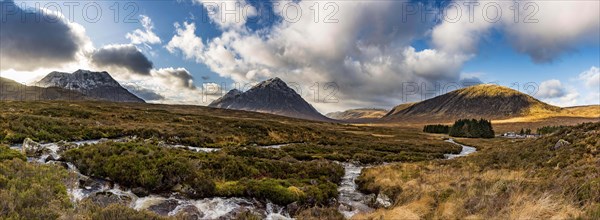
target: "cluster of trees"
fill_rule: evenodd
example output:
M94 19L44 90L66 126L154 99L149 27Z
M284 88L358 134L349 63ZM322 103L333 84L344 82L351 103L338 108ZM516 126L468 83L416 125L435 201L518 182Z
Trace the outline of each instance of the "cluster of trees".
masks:
M450 126L438 124L439 125L428 125L424 126L424 127L423 131L427 133L447 134L449 133Z
M537 129L537 133L541 135L550 134L551 134L561 129L565 128L565 126L545 126Z
M481 138L493 138L495 135L490 121L483 119L478 120L474 119L461 119L456 121L449 131L449 135L453 137Z
M519 135L530 135L532 134L532 130L528 128L526 129L524 129L522 128L519 133Z

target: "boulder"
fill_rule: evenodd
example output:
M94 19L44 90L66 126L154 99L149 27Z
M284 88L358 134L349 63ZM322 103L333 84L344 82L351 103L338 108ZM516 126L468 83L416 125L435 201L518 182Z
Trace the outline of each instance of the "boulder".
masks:
M28 157L39 157L50 152L50 150L44 147L40 144L36 142L29 138L26 138L23 143L21 149L24 154Z
M61 141L57 143L57 154L59 154L59 155L66 151L77 147L77 145L75 144L64 141Z
M295 202L288 204L286 207L286 208L291 215L295 215L300 212L300 208L301 208L299 204L297 203L299 202Z
M86 199L102 207L106 207L113 204L118 204L122 205L127 206L132 202L132 198L128 196L124 195L118 195L114 194L111 192L98 192L92 194L88 197Z
M132 193L139 197L144 197L149 195L149 194L148 190L145 189L141 187L136 187L131 189Z
M196 206L192 205L187 205L181 208L180 208L176 215L176 219L189 220L196 220L203 219L204 217L204 213L201 212Z
M165 200L157 204L149 206L148 209L148 210L153 212L159 215L166 216L172 211L179 205L177 200L169 199L170 200Z
M552 147L552 150L557 150L563 147L566 147L570 145L571 143L565 140L561 139L553 146L555 147Z
M382 193L379 193L376 198L376 199L375 203L376 207L380 207L387 208L391 206L392 204L392 202L390 198L386 195Z

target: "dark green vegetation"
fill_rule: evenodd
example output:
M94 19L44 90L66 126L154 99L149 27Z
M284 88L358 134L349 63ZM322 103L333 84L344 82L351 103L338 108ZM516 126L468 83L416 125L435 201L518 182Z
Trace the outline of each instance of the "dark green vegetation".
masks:
M532 133L531 129L527 128L527 129L522 128L519 133L521 135L531 135Z
M395 202L394 206L385 210L380 210L368 216L359 216L360 219L401 218L416 217L438 219L463 219L467 218L484 219L548 219L552 218L571 219L600 219L600 167L598 163L600 159L600 123L587 123L576 126L563 128L546 137L534 139L456 139L461 143L476 147L479 152L460 159L397 164L366 169L360 177L361 189L371 192L398 192L389 194Z
M448 134L450 129L450 126L438 124L439 125L428 125L424 126L423 132L430 133L444 134Z
M483 119L478 120L474 119L461 119L456 121L449 131L449 135L453 137L481 138L493 138L495 134L494 133L491 122Z
M42 165L27 163L24 156L19 152L0 145L0 219L57 219L60 217L67 217L67 219L114 219L118 218L135 219L158 219L159 217L151 213L145 212L139 212L124 206L116 206L102 207L92 204L79 204L77 208L72 204L67 193L67 185L74 184L76 180L75 174L70 174L62 167L54 165Z
M0 162L6 160L19 159L23 161L26 161L27 158L22 154L18 151L13 150L11 149L7 146L0 145Z
M560 130L566 127L564 126L545 126L537 129L537 134L543 135L550 134L551 134Z
M67 151L64 155L66 160L74 163L82 173L93 176L109 178L118 183L130 188L141 187L151 192L159 193L173 190L181 192L192 198L200 198L217 196L230 197L252 197L271 201L284 205L298 201L305 205L324 205L328 203L329 199L337 197L337 185L344 173L343 169L340 165L324 160L298 161L288 156L270 159L265 157L278 157L276 156L255 155L240 148L229 148L221 152L209 153L197 153L181 149L170 149L152 144L134 143L120 143L109 142Z

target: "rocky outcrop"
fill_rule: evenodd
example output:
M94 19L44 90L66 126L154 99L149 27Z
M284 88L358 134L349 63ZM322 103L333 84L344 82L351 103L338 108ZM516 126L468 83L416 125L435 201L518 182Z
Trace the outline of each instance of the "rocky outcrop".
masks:
M22 146L21 151L28 157L40 157L44 154L47 154L51 151L45 147L29 138L26 138L23 143Z
M127 206L134 200L130 197L125 195L117 195L111 192L98 192L92 194L88 197L85 199L88 200L102 207L106 207L113 204L117 204Z
M555 150L557 150L561 148L569 146L571 143L565 140L561 139L550 149Z

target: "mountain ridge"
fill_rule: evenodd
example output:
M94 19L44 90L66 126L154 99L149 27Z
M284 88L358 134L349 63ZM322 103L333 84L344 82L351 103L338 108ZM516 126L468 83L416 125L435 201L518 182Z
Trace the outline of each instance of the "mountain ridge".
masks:
M435 120L453 120L461 118L473 118L502 119L526 116L534 114L545 113L556 113L561 111L560 107L550 105L518 91L509 88L496 85L486 84L482 84L460 89L429 99L420 102L403 104L397 106L390 111L383 119L389 121L396 121L401 120L406 121L432 119Z

